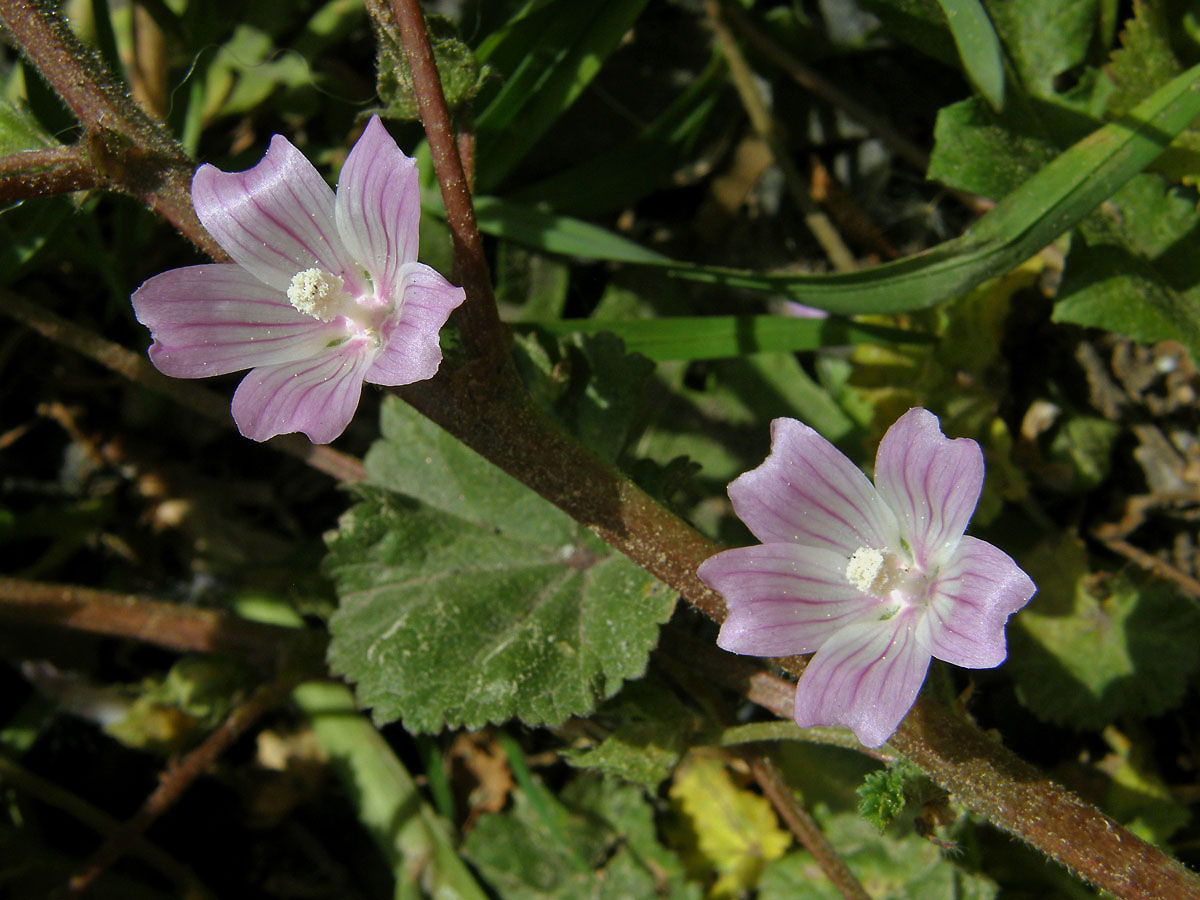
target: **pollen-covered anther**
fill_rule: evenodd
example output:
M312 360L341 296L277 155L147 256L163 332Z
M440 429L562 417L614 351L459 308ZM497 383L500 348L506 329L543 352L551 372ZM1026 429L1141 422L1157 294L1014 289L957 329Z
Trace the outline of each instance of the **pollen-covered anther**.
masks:
M299 311L323 322L330 322L341 315L352 319L355 311L354 299L345 291L341 278L314 267L298 272L293 278L287 290L288 301Z
M897 563L892 555L876 548L860 547L852 555L847 564L845 575L848 582L862 593L873 596L885 596L898 587L903 580L904 570Z

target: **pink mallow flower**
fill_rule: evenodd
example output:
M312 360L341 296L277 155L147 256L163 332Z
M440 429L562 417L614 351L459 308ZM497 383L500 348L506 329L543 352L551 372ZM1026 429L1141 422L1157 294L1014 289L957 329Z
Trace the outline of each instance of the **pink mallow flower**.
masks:
M885 434L877 454L874 486L848 458L810 427L786 417L772 422L772 451L763 463L728 486L735 512L763 544L720 552L698 567L699 578L724 595L729 611L717 644L730 652L771 657L815 653L797 685L794 716L799 726L847 725L865 746L878 747L892 735L915 700L933 657L968 668L994 668L1006 659L1005 625L1009 616L1027 604L1037 587L1009 556L988 543L963 534L979 498L984 478L983 455L974 440L944 438L935 415L916 407L902 416Z
M245 172L227 173L205 164L194 174L192 193L197 216L235 263L199 265L168 271L147 280L131 297L136 316L153 334L150 359L163 374L197 379L251 368L233 395L232 414L242 434L259 442L286 432L304 432L314 443L327 443L342 433L356 410L364 381L381 385L401 385L433 377L442 361L438 332L465 295L433 269L417 261L420 196L415 162L400 150L376 116L345 160L335 194L309 161L285 138L276 134L261 162Z

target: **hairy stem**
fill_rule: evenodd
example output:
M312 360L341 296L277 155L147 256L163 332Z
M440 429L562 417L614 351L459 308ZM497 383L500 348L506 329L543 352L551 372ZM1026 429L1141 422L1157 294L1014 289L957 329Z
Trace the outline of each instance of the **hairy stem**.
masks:
M191 204L190 185L194 167L164 125L151 119L111 77L99 55L81 43L53 4L36 0L0 0L0 21L25 56L78 117L84 129L82 144L97 175L97 183L135 196L174 225L186 237L207 254L222 262L228 258L197 219Z
M103 844L88 861L80 872L70 879L67 892L70 897L82 897L96 879L109 867L134 846L153 822L175 803L191 784L213 764L225 751L265 713L283 701L298 682L292 677L284 677L260 688L250 699L240 706L194 750L168 767L161 777L159 785L147 798L137 813Z
M319 661L323 651L323 641L314 641L311 633L251 621L217 610L198 609L160 601L141 595L124 594L70 585L36 582L0 576L0 618L23 623L71 628L92 633L128 638L183 652L231 653L246 658L274 661L285 655L296 657L300 654Z
M75 146L21 152L0 158L0 203L7 203L30 198L54 195L104 186L102 178L83 149Z
M398 27L406 59L412 72L420 114L425 128L447 215L447 222L454 242L455 278L466 291L466 302L454 315L468 353L475 357L498 356L507 361L508 333L499 319L481 237L476 223L469 182L456 140L451 115L446 102L418 0L391 0L391 11Z

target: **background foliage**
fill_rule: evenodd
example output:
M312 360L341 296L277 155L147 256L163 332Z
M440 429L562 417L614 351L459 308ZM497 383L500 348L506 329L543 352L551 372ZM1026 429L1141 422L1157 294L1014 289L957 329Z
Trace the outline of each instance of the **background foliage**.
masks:
M708 536L731 546L751 540L724 497L727 481L763 460L772 417L799 417L867 467L883 430L913 404L934 410L947 434L981 442L989 481L971 531L1013 553L1041 588L1010 628L1010 662L994 672L935 668L927 688L1141 836L1194 866L1197 862L1200 439L1197 429L1200 280L1197 209L1200 30L1190 5L1174 0L830 0L792 3L617 0L500 0L427 5L436 55L459 126L474 135L477 212L518 368L535 402L570 433ZM351 686L307 680L230 750L122 862L96 881L94 896L764 898L839 896L764 794L749 759L765 754L871 897L1091 896L1092 890L966 812L890 751L868 756L843 734L801 733L708 675L689 640L710 646L715 630L630 560L391 395L370 390L339 448L365 459L365 479L348 486L194 411L225 407L235 379L212 381L209 395L159 393L79 354L78 347L145 349L128 296L149 275L200 260L196 251L136 200L92 190L12 201L0 213L0 310L14 321L0 335L0 560L18 582L79 584L328 635L328 669ZM450 236L397 35L355 1L95 3L64 5L71 26L195 159L235 170L255 164L273 133L287 134L332 180L359 128L376 111L423 168L422 260L451 273ZM270 677L256 652L191 657L127 640L72 632L5 606L0 886L12 896L46 896L144 799L168 755L187 752ZM29 62L8 49L0 66L0 154L72 145L80 128ZM50 341L32 327L48 313L67 322ZM448 362L462 354L453 327L443 337ZM837 272L839 243L856 268Z

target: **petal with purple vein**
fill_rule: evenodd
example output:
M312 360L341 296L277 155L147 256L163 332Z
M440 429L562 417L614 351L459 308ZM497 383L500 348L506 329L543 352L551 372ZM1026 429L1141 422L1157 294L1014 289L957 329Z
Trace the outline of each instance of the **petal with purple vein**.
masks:
M333 191L303 154L281 136L275 135L264 158L249 171L226 173L208 164L199 167L192 181L192 198L198 217L233 259L258 278L281 291L286 291L296 273L315 266L343 278L348 293L360 294L366 285L361 269L344 248L335 223Z
M349 251L370 272L377 296L400 300L398 277L401 267L417 258L420 197L416 162L399 149L377 116L373 116L347 158L340 174L336 195L335 218L340 235Z
M783 656L812 652L818 649L831 634L851 623L868 618L879 608L879 600L861 594L845 581L846 559L835 552L788 543L772 543L724 551L708 559L698 568L697 575L725 597L729 612L718 637L718 645L729 652L762 656Z
M941 432L937 417L918 406L901 416L885 435L878 450L875 473L876 488L900 520L902 532L908 541L917 564L925 570L938 566L952 553L968 524L978 502L984 478L984 462L978 443L966 438L948 439Z
M260 366L274 366L311 357L344 332L335 325L324 324L295 310L280 292L266 285L236 264L192 266L168 271L147 280L131 297L137 319L149 328L155 341L149 354L157 369L172 377L189 378L208 377Z
M371 383L385 385L400 385L430 378L437 372L442 358L439 333L453 309L462 303L465 297L463 289L451 285L435 270L421 263L410 263L400 268L398 284L402 299L398 317L393 317L385 327L383 337L383 348L366 374L366 380Z
M842 453L810 427L792 419L780 418L771 422L771 453L760 466L736 478L728 488L737 515L762 542L789 542L838 551L847 559L862 546L884 549L895 546L899 534L897 522L865 475Z
M917 630L918 640L933 656L953 664L969 668L990 668L1001 664L1006 657L1005 627L1009 616L1026 605L1036 590L1034 583L1008 555L991 544L966 535L953 556L943 567L931 587L928 608Z
M916 610L911 607L884 621L877 620L851 625L833 635L813 657L797 685L795 719L802 727L839 725L849 727L866 747L878 747L888 740L913 704L927 673L931 656L919 644L912 632Z
M258 368L249 373L235 392L232 405L233 416L242 434L259 442L288 432L303 432L315 443L328 443L341 434L354 414L360 398L363 375L374 352L373 341L356 339L304 364Z

